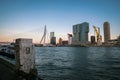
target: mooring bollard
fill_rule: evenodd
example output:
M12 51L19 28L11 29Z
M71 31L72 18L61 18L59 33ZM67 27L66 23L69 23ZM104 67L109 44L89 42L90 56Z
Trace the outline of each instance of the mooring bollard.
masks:
M20 80L24 79L27 80L35 80L36 74L37 76L37 71L35 67L35 59L34 46L32 42L32 39L28 39L18 38L20 39L16 39L16 51L15 55L16 65L17 73L19 77Z

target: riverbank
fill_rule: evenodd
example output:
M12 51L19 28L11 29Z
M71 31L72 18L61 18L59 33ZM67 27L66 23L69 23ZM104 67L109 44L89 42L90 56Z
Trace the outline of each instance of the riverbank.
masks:
M0 80L16 80L15 67L14 65L1 58L0 59Z
M24 78L26 80L42 80L44 79L40 79L36 74L34 77L30 74L27 74L21 71L18 72L16 69L15 65L1 58L0 59L0 80L24 80L21 78Z

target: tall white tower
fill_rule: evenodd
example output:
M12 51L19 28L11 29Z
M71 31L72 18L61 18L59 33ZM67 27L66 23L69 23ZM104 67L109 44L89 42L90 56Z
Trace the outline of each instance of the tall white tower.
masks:
M71 45L72 43L72 37L73 39L72 34L68 34L68 45Z

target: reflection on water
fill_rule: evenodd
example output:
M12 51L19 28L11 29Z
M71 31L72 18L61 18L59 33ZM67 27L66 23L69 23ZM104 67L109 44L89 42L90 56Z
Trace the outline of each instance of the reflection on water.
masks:
M81 47L77 48L79 47L37 47L35 48L36 54L36 66L38 70L38 75L45 80L120 80L120 48L114 47L109 47L111 48L105 47L88 47L90 48Z

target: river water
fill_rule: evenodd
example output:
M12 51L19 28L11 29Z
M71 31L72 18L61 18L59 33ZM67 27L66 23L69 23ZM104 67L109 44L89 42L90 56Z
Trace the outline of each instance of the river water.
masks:
M35 48L36 56L36 67L38 71L38 74L42 79L47 80L120 80L120 47L37 47Z

